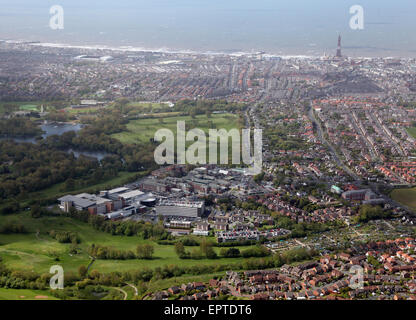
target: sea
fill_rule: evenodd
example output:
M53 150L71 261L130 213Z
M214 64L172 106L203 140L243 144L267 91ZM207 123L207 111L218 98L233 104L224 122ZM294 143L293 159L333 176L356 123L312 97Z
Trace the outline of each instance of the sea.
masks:
M416 57L416 20L414 16L416 9L416 1L411 0L249 0L73 0L0 0L0 40L38 41L42 43L75 46L112 47L177 52L229 53L241 52L252 53L260 51L278 55L300 55L313 56L332 55L336 51L338 35L342 36L343 54L351 56L373 56ZM349 10L354 4L363 7L364 29L354 30L350 28L350 21L353 15ZM50 26L50 21L54 14L49 10L58 4L63 10L63 29L52 30Z

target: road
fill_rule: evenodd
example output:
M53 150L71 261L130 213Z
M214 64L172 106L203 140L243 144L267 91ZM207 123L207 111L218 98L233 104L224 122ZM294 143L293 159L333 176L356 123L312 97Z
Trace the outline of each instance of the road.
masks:
M137 287L131 284L127 283L126 282L127 285L134 289L135 293L135 296L138 296L138 291Z
M112 288L124 294L124 299L122 300L127 300L128 295L126 291L120 288L114 287Z
M305 244L299 240L298 239L294 239L296 243L297 243L303 247L309 248L310 250L310 246Z
M385 224L390 228L394 230L396 229L390 224L390 223L385 220L382 220L384 224Z
M323 237L325 237L329 240L334 243L337 243L335 240L328 236L324 234L323 233Z
M323 131L323 130L320 124L317 120L313 111L313 108L309 108L308 116L309 118L315 126L317 130L318 136L322 143L326 145L334 158L338 165L339 166L356 181L360 181L361 183L361 178L353 172L352 172L350 168L346 166L337 153L333 146L328 142L324 136Z
M373 161L377 161L379 156L377 151L371 144L368 138L368 135L362 123L358 118L354 112L351 113L353 114L349 116L350 122L353 126L355 130L360 136L370 154L371 157Z

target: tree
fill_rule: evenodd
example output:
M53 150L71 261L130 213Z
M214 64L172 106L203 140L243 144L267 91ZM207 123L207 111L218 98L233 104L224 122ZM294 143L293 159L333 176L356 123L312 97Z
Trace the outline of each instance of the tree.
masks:
M261 173L255 176L254 176L253 180L257 183L260 184L258 183L262 182L265 176L265 174L266 173L262 172Z
M209 259L216 259L217 257L217 255L213 248L213 244L204 238L201 242L200 247L201 254L206 256Z
M136 249L137 257L139 259L152 259L153 257L154 252L154 248L152 245L148 244L144 244L142 245L138 245Z
M93 270L90 274L90 278L93 279L99 279L101 275L99 271L97 270Z
M196 113L196 109L195 111L194 109L190 111L189 114L190 115L192 119L196 119L197 111Z
M82 280L83 279L86 277L87 273L87 268L83 265L81 265L78 269L78 273Z
M210 247L207 247L205 254L208 259L215 259L219 256L217 254L214 250L212 246L208 246Z
M71 178L69 178L65 183L65 191L71 191L75 189L75 180Z
M9 114L13 112L13 111L16 107L15 105L8 103L7 103L3 105L4 112L7 114Z
M222 256L226 258L235 258L240 256L240 250L237 248L228 248L230 249L223 248L220 253L221 255Z
M41 217L43 212L41 211L43 211L41 207L40 206L36 204L37 205L33 205L31 209L31 217L34 218L39 218Z
M185 255L185 248L182 242L176 242L175 245L174 250L175 248L175 253L180 257Z

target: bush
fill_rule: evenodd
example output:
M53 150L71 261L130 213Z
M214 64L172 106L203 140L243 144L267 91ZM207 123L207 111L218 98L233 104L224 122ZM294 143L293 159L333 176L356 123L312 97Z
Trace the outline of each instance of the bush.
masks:
M240 250L237 248L230 248L228 249L224 248L220 250L220 255L225 258L236 258L241 256Z
M138 245L136 249L137 257L139 259L152 259L153 257L154 252L154 248L152 245L148 244L144 244L142 245Z
M72 232L63 231L59 231L51 230L49 233L50 236L55 239L60 243L66 243L79 244L81 241L77 234Z
M4 225L0 228L0 234L23 234L28 232L24 225L17 223L16 223L11 222Z
M8 215L19 212L20 210L20 206L18 202L14 202L8 205L7 205L0 210L0 215Z
M255 246L257 247L250 248L242 251L241 253L242 257L246 258L255 257L265 257L270 255L271 254L269 250L266 247L262 246Z

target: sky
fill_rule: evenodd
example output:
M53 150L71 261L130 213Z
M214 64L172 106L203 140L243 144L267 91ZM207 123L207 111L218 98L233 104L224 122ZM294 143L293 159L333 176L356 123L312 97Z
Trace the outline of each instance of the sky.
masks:
M0 39L13 39L85 45L131 46L156 49L161 48L181 50L208 51L264 51L272 53L316 55L335 51L338 34L342 34L344 51L356 55L362 54L412 56L416 56L416 20L414 16L416 9L416 0L293 0L289 1L273 0L119 0L41 0L0 0ZM50 15L49 10L52 5L61 5L64 10L64 30L51 30L49 26ZM349 21L352 16L349 12L350 7L358 4L364 8L364 30L350 30Z

